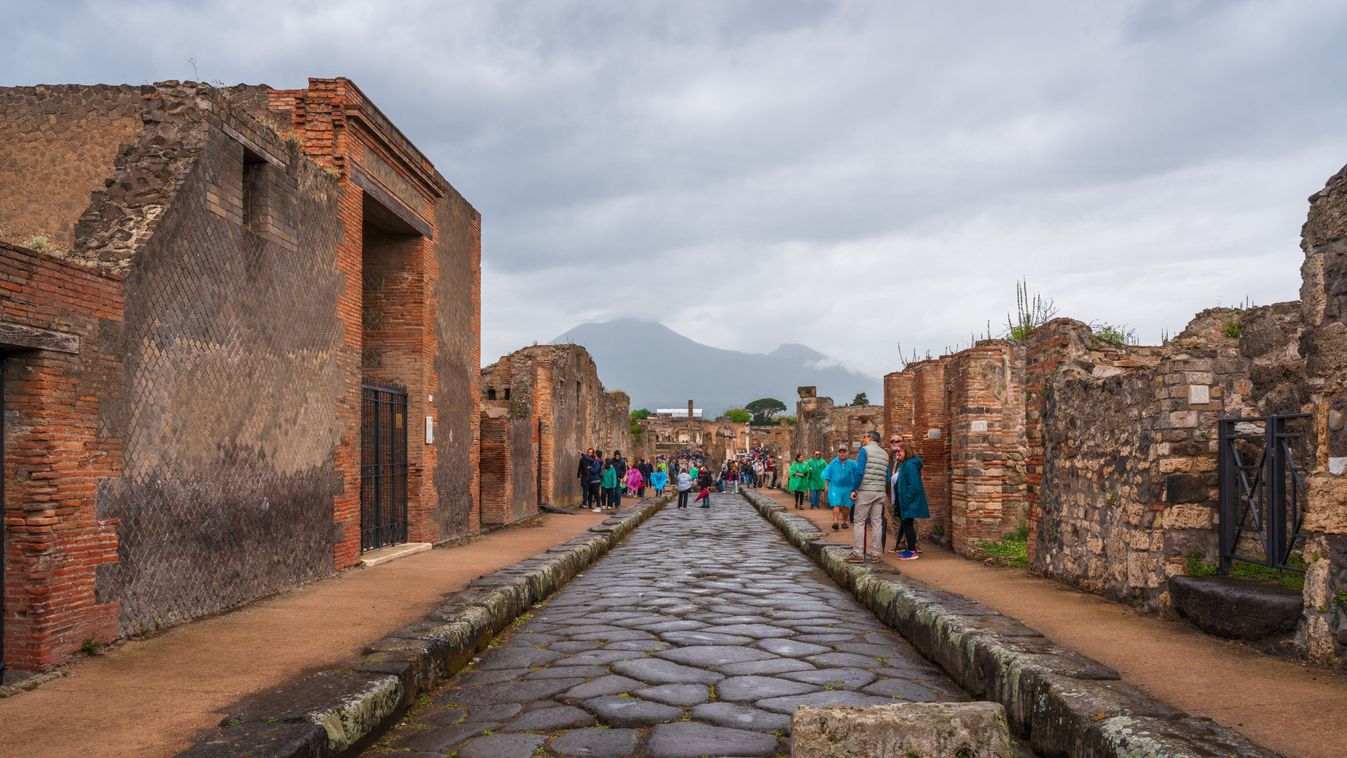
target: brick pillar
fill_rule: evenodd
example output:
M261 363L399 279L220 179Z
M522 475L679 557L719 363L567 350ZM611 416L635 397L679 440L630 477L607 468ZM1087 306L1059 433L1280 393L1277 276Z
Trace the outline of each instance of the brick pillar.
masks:
M510 453L511 421L508 414L482 414L480 430L480 499L481 524L486 525L499 525L511 522L511 505L513 498L513 464Z
M908 367L912 377L912 440L917 453L923 460L923 482L927 495L931 516L928 528L938 540L948 544L950 503L949 436L945 364L946 358L918 362Z

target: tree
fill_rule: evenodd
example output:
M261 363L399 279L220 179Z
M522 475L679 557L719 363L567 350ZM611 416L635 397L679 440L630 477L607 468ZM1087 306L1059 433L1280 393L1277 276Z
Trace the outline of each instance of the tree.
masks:
M855 395L850 405L857 406L862 406L869 405L869 401L866 392L860 392Z
M732 408L726 410L723 415L729 418L736 423L747 423L751 421L753 415L748 411L741 408Z
M639 438L641 434L641 428L639 422L653 415L649 409L639 409L631 410L629 414L630 420L630 427L633 437Z
M774 415L787 409L786 405L781 401L774 398L761 398L748 403L744 408L752 414L751 423L757 425L768 425L772 423Z

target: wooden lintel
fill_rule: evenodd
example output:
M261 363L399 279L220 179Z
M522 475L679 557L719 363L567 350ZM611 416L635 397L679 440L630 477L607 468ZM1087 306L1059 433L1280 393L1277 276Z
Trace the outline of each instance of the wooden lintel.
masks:
M0 321L0 347L36 349L75 354L79 353L81 339L76 335Z

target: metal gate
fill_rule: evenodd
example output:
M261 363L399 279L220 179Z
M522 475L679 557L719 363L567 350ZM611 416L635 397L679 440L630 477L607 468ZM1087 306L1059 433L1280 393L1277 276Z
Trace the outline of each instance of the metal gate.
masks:
M1219 504L1220 564L1222 573L1229 573L1232 561L1254 563L1290 571L1303 572L1303 568L1288 565L1302 524L1306 482L1297 458L1308 413L1259 417L1223 419L1219 421L1219 466L1220 500ZM1256 536L1261 555L1255 556L1248 550L1239 555L1241 545L1251 543Z
M407 416L408 398L406 388L367 382L362 384L361 461L361 550L366 551L407 541L408 464L407 445Z

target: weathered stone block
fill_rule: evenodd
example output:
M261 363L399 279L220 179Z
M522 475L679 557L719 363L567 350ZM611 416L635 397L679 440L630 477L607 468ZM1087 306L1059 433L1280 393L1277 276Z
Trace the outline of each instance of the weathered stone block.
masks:
M319 758L326 755L327 734L322 728L313 723L299 722L295 723L247 723L211 732L199 743L179 754L180 758Z
M1062 758L1081 755L1087 732L1095 722L1115 716L1177 718L1181 713L1155 700L1135 688L1118 681L1089 680L1044 674L1034 684L1034 699L1029 729L1031 744L1035 752L1044 758Z
M1169 758L1277 758L1277 754L1253 743L1237 733L1206 718L1190 717L1171 719L1137 716L1117 716L1099 721L1088 729L1080 754L1082 758L1116 758L1138 756L1163 756Z
M1193 577L1189 576L1173 576L1168 581L1169 591L1176 611L1206 633L1228 638L1255 641L1294 631L1301 616L1303 601L1299 591L1277 585L1251 582L1224 576Z
M1008 758L1014 755L1004 709L996 703L974 702L970 703L908 703L867 707L834 706L821 708L800 707L792 717L792 757L797 758L815 758L851 756L872 756L876 758L906 758L910 756L967 756L971 758Z
M1166 477L1166 500L1171 503L1198 503L1206 501L1209 497L1211 488L1207 476L1200 474L1172 474Z

